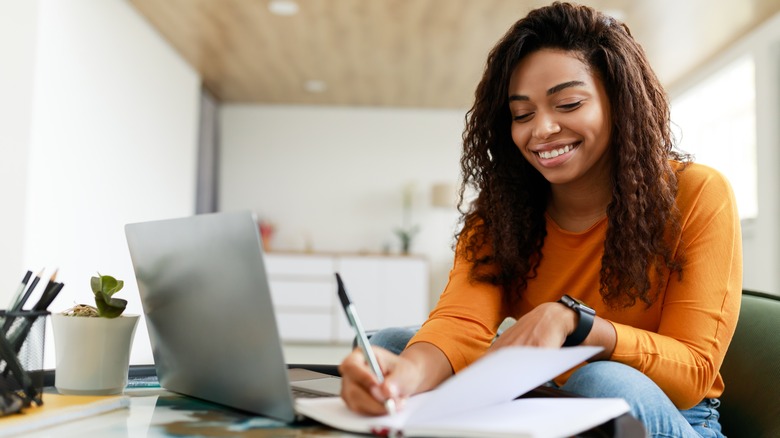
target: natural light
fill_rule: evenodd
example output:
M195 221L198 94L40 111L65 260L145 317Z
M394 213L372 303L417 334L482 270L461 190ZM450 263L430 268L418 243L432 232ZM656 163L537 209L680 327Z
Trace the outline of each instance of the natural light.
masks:
M757 186L756 139L755 86L754 60L752 56L744 56L731 63L673 100L671 112L674 133L681 149L694 155L696 162L708 165L722 172L730 181L734 190L741 219L754 218L758 215Z

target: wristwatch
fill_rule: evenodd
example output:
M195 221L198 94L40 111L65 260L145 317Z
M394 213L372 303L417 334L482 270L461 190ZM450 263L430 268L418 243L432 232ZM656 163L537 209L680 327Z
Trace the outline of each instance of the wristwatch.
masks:
M591 331L596 313L593 309L589 307L581 301L565 294L561 298L558 302L568 307L579 314L579 318L577 326L573 332L567 336L563 345L564 347L571 346L575 346L581 344L587 337Z

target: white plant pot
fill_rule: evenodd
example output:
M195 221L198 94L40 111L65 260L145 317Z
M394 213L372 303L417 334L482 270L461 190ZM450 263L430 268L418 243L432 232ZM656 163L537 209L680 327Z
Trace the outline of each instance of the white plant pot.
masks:
M61 394L87 395L121 394L127 384L129 367L130 351L139 315L125 315L115 318L65 316L61 314L51 314L55 346L56 365L55 374L55 387Z

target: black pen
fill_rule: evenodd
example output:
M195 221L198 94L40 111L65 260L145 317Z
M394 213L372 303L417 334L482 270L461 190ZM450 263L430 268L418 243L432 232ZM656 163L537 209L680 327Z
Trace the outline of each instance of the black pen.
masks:
M366 335L356 311L355 307L352 303L346 291L340 276L337 272L335 275L338 285L338 294L343 308L351 325L356 333L357 338L357 342L363 353L366 360L380 384L384 381L384 376L376 358L370 346ZM395 402L392 398L388 398L385 402L385 407L389 415L395 414L396 410Z

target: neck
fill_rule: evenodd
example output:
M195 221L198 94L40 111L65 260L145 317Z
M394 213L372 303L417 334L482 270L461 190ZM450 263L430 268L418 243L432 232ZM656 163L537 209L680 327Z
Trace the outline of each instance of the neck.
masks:
M611 185L603 184L596 184L572 186L564 185L552 185L551 190L551 198L546 211L560 227L568 231L577 232L586 230L605 216L607 207L612 198Z

